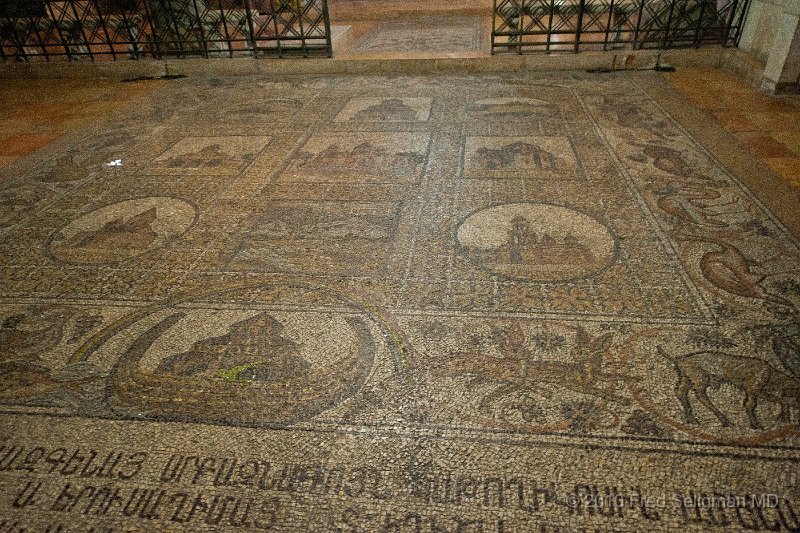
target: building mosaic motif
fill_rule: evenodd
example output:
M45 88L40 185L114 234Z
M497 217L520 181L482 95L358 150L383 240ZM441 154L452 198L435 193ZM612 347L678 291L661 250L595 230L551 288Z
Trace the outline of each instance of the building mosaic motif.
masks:
M215 120L240 126L244 120L250 123L262 124L266 125L272 122L277 118L290 118L300 111L304 105L302 101L294 98L259 98L252 101L238 102L223 107L215 113Z
M475 178L479 179L525 177L532 179L581 179L580 168L569 138L552 137L522 137L518 138L496 137L468 137L465 144L464 167L463 174L465 178Z
M513 96L500 96L489 98L481 98L467 104L465 111L465 133L470 136L506 136L543 135L554 136L562 133L564 121L559 106L550 101L542 99L539 94L535 91L520 91Z
M382 270L395 235L402 205L390 202L286 202L269 204L263 212L254 215L242 223L243 236L225 257L232 268L318 273L374 274ZM360 250L354 258L352 251Z
M543 204L506 204L479 211L471 215L459 226L456 234L458 242L465 255L482 266L505 277L545 281L574 279L591 275L604 268L616 257L616 243L614 237L603 225L580 213L565 207Z
M531 98L509 98L492 98L479 100L473 103L468 106L468 112L471 116L478 117L510 119L518 119L523 118L526 120L542 115L550 114L553 110L553 105L547 101Z
M379 356L381 364L389 364L391 353L379 354L375 338L382 326L366 312L333 295L296 284L277 284L216 292L219 296L239 304L228 310L214 309L214 305L186 301L143 318L147 328L129 347L110 372L111 407L120 414L158 418L167 413L174 418L249 424L284 423L307 419L355 394L364 384ZM304 301L351 307L351 312L341 315L330 312L301 310ZM275 311L259 310L262 297ZM112 343L115 336L126 333L112 330L105 334ZM286 304L298 309L287 311Z
M391 182L400 181L418 181L427 158L429 136L424 134L381 133L373 136L361 134L320 135L311 137L296 155L281 178L290 180L328 182L357 181Z
M269 139L264 137L188 137L183 139L154 159L153 163L148 171L152 173L167 174L235 175L245 169L256 157L265 146Z

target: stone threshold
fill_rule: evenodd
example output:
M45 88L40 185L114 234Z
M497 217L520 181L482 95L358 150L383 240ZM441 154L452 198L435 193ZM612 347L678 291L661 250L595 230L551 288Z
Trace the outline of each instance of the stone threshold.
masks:
M121 80L170 76L209 77L253 75L264 75L417 74L504 73L519 71L647 70L658 66L723 68L755 83L763 69L745 53L737 49L715 48L696 49L615 51L589 51L585 52L517 55L500 55L480 57L450 57L417 59L397 58L363 59L310 58L266 59L243 58L142 60L84 62L0 63L0 79L68 78Z
M241 57L231 58L202 58L81 62L0 63L0 79L32 79L43 78L125 80L171 76L191 76L208 77L258 75L290 75L401 74L407 75L426 74L489 73L524 71L649 70L657 66L718 68L733 74L755 88L769 94L792 92L794 88L778 88L765 86L763 76L765 65L747 52L733 48L710 47L697 49L586 51L578 53L567 52L514 55L488 55L481 57L383 58L286 58L282 59ZM346 42L350 37L350 27L344 27L339 39Z

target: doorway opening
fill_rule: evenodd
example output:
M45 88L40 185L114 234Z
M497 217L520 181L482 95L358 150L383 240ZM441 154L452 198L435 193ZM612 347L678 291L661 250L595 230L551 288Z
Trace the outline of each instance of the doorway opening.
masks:
M395 59L399 58L418 59L476 57L491 55L492 0L442 0L435 2L423 0L329 0L334 52L335 57L343 59Z

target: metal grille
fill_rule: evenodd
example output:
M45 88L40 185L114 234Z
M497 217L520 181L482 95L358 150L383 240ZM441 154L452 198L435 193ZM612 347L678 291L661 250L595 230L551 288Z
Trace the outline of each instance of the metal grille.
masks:
M492 43L492 53L511 53L627 49L663 49L712 45L732 46L737 45L749 0L494 0Z
M108 60L198 56L205 57L316 55L331 56L330 25L326 0L0 0L0 56L5 61Z

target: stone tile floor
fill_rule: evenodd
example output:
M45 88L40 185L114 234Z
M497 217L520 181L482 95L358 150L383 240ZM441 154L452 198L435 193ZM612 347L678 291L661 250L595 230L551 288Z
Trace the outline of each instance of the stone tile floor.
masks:
M83 89L83 102L44 83L38 87L60 111L43 129L58 138L23 157L21 153L46 139L20 137L18 154L0 170L0 525L7 530L234 531L666 531L797 530L800 513L800 246L786 228L797 211L753 195L743 183L781 184L729 138L655 73L533 74L195 79ZM727 107L714 109L723 122L734 101L746 101L751 137L768 135L772 110L790 114L793 104L742 91L731 97L721 73L700 73ZM40 122L30 94L7 112L18 132ZM784 150L762 148L766 163L792 159ZM690 86L680 71L668 79L681 90ZM708 109L713 100L696 91L689 96Z
M800 188L800 96L770 97L759 93L730 74L718 70L686 68L666 75L672 84L687 96L697 107L710 114L727 130L733 132L741 143L757 157L761 159L776 173Z
M44 146L67 133L74 133L96 121L100 117L116 110L125 105L132 105L138 98L155 86L145 83L124 83L77 80L0 80L3 98L0 108L0 165L12 162Z

